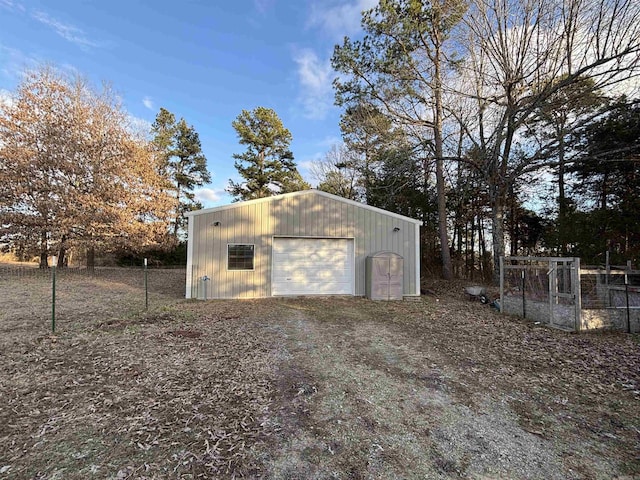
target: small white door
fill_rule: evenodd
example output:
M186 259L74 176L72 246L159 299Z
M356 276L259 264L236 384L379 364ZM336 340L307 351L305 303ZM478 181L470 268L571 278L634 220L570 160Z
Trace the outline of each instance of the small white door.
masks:
M293 295L354 295L354 243L352 239L314 238L274 238L273 242L272 275L272 295L276 296Z

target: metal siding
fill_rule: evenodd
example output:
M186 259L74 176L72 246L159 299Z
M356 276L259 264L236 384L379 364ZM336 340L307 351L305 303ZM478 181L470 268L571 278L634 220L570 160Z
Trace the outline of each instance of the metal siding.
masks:
M193 216L190 220L194 222L193 255L193 293L195 297L199 277L206 274L211 278L208 296L215 298L236 298L263 297L271 295L272 253L272 235L281 236L354 237L355 277L355 295L365 295L365 260L368 255L387 250L404 256L404 294L416 293L416 279L415 230L419 226L409 221L321 195L299 195L236 207ZM227 271L227 247L229 243L255 244L254 271ZM220 227L212 227L213 221L221 221ZM399 232L392 232L395 226L400 228Z
M210 237L210 230L214 227L209 227L208 216L204 216L202 219L201 232L201 250L202 252L201 257L202 261L200 265L200 271L198 276L196 279L196 283L198 290L198 294L199 298L208 298L212 295L211 288L211 280L204 282L200 280L205 275L211 278L211 273L209 266L211 263L211 252L205 247L209 245ZM206 293L204 290L206 287Z
M364 279L365 271L363 267L364 260L366 257L366 253L372 251L372 240L368 224L368 215L369 211L362 209L358 209L355 213L357 216L357 234L362 240L356 259L356 291L358 295L364 295Z
M310 232L313 234L314 226L312 219L312 215L309 211L312 207L310 203L308 197L297 197L297 207L299 214L299 224L300 222L299 232L307 233Z
M191 298L195 298L195 274L199 260L199 252L198 239L199 231L200 217L193 217L189 220L193 222L193 228L192 237L187 240L190 242L192 250L191 267L191 272L186 273L190 275L191 283Z
M264 247L266 253L264 261L267 263L268 275L263 280L265 283L266 296L271 296L271 284L270 286L271 279L272 239L272 235L271 235L275 228L274 211L274 204L271 203L266 204L267 211L265 216L266 220L266 223L262 223L263 229L262 236Z
M340 222L339 215L337 214L338 208L337 202L335 200L331 200L331 205L329 222L330 228L330 236L338 236L340 235L338 226Z
M293 198L288 198L285 200L286 204L286 219L287 223L286 224L287 234L291 235L295 235L295 227L293 211L293 202L296 200Z
M314 212L314 234L319 236L324 233L324 217L321 213L324 211L325 197L318 200L320 201L316 201L312 208Z
M254 281L257 288L256 296L261 297L266 296L266 279L269 273L265 260L266 258L266 254L262 232L264 228L263 224L267 219L265 202L257 205L256 211L258 220L256 223L256 230L255 235L256 239L255 254L256 269L255 270Z
M220 264L220 268L223 273L223 279L220 286L222 298L232 298L234 294L234 285L237 280L234 272L227 270L227 265L226 261L227 257L227 245L230 243L241 240L241 225L236 225L236 216L234 211L227 211L227 213L225 225L229 225L224 230L224 247L225 251L224 256L224 263Z
M198 257L197 266L194 277L196 296L198 298L202 296L200 278L205 274L204 271L207 260L207 253L205 248L206 244L206 216L200 219L200 224L198 230L198 239L197 243L199 252Z

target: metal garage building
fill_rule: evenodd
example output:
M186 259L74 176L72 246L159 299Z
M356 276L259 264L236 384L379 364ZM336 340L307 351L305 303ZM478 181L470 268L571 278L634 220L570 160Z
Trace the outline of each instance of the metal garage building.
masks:
M252 298L294 295L350 295L361 296L365 294L365 265L367 257L383 251L396 253L403 258L403 296L419 296L419 235L420 221L316 190L307 190L298 192L232 204L188 213L188 240L186 298Z

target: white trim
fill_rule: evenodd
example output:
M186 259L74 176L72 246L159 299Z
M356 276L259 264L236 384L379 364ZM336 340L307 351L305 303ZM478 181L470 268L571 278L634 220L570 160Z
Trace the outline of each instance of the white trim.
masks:
M315 236L293 235L272 235L271 240L270 255L271 259L270 266L271 267L269 287L270 296L273 297L273 281L274 267L273 269L274 257L273 250L274 244L274 240L278 238L305 239L319 239L342 240L352 241L352 273L351 296L356 296L356 237L352 236Z
M420 282L421 278L420 271L421 262L420 255L420 226L418 223L415 227L415 238L416 258L415 262L416 262L415 266L416 272L416 289L415 296L420 296L421 292L421 287Z
M271 238L293 238L316 239L336 239L351 240L355 240L355 236L338 236L316 235L297 235L277 234L273 234Z
M217 212L229 209L278 200L281 199L314 194L371 211L391 217L396 218L419 225L422 223L421 221L379 208L368 205L321 191L312 189L257 199L234 203L217 207L188 212L184 216L191 217L199 215Z
M352 296L356 296L356 280L357 282L356 274L356 270L357 244L356 245L357 240L356 237L349 237L347 238L352 239L353 243L353 260L352 269L353 273L352 280Z
M195 219L188 216L188 224L187 247L187 257L186 280L186 287L185 298L188 299L192 298L191 295L192 284L193 268L193 253L194 231L194 225Z

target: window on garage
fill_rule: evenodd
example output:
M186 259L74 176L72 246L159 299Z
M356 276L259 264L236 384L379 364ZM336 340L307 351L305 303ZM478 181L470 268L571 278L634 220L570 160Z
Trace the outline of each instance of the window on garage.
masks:
M227 266L228 270L254 270L254 245L246 244L228 244L228 261Z

